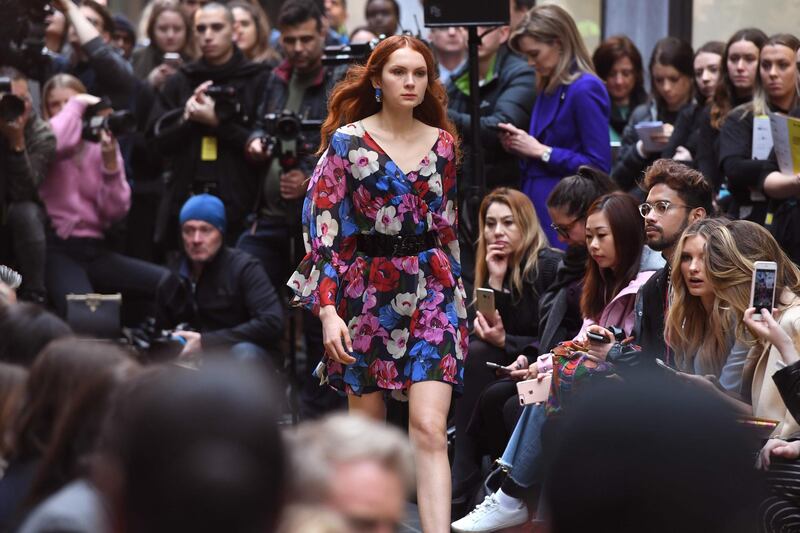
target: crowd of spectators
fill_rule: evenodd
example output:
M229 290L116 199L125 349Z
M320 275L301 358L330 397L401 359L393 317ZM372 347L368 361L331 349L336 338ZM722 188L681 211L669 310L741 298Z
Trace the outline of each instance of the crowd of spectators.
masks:
M349 27L347 0L285 0L273 21L257 0L151 0L135 23L98 0L53 0L37 69L5 47L0 55L0 103L21 102L19 113L0 119L0 266L0 310L0 532L85 531L394 531L414 487L414 457L403 431L337 413L346 402L311 373L325 357L321 322L312 311L290 308L286 281L304 254L303 201L317 162L329 96L348 66L323 62L326 47L372 42L402 32L397 0L367 0L364 27ZM464 154L457 172L459 189L486 181L480 204L457 215L475 234L461 233L462 275L473 305L478 288L494 292L494 311L469 306L470 334L463 392L450 409L453 531L486 532L542 521L553 531L793 531L800 526L800 405L795 384L800 367L800 175L781 168L769 117L800 117L800 39L748 27L697 47L671 35L658 40L647 59L627 35L610 36L591 52L567 10L526 0L511 0L508 26L478 28L479 146L473 146L466 29L431 28L428 42L439 64L427 82L442 84ZM751 292L757 263L776 263L774 309L752 308ZM120 322L114 339L89 339L83 306ZM552 378L548 402L520 406L517 383ZM470 154L480 149L485 175L476 177ZM302 423L282 429L288 412Z

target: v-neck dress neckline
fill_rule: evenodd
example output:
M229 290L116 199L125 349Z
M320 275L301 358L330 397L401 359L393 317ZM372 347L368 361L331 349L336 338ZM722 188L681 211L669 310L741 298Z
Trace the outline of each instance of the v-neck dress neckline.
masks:
M431 151L434 151L438 143L441 136L441 129L437 127L437 135L432 145L419 160L415 168L407 172L399 166L397 162L389 153L373 136L366 128L362 121L358 122L364 133L374 145L378 147L403 175L406 176L417 173L425 165Z

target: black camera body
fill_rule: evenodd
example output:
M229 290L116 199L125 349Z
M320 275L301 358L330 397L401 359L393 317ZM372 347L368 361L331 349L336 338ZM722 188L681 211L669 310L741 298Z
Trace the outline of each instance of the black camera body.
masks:
M45 33L47 25L46 20L47 16L52 13L53 9L48 0L0 0L0 11L3 15L5 21L0 27L0 64L4 64L14 66L31 78L44 82L50 59L45 51Z
M0 77L0 120L6 122L13 122L25 113L25 102L20 98L12 94L11 79L7 77Z
M262 142L265 147L265 151L273 157L278 158L282 171L286 172L299 167L300 156L313 153L314 147L309 144L302 132L320 128L323 122L319 120L303 120L294 112L287 110L283 110L278 113L267 113L263 119L266 134L262 138ZM294 141L294 149L290 149L286 145Z
M87 107L83 117L82 138L87 141L94 142L100 142L101 133L104 129L109 132L115 137L119 137L136 132L136 120L134 115L129 111L125 110L102 114L103 111L110 110L111 106L107 99L103 99L100 103Z
M213 99L215 103L215 112L217 117L221 122L232 118L237 117L241 114L241 104L238 99L236 88L229 85L212 85L206 89L205 94Z

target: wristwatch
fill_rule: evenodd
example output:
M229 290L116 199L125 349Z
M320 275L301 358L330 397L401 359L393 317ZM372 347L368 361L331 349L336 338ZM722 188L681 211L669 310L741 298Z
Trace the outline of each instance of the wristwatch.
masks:
M544 152L541 157L541 159L544 163L548 163L550 159L551 155L553 149L549 146Z

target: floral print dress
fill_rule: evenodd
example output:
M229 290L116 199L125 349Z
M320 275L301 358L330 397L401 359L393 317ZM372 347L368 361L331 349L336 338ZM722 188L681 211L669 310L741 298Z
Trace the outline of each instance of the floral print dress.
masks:
M330 145L319 161L310 181L303 209L303 219L307 253L287 284L295 294L295 303L318 313L320 306L333 305L347 324L353 345L354 364L344 365L327 358L320 377L337 390L357 395L384 390L401 399L412 383L433 380L451 383L458 394L463 388L463 366L468 343L464 289L460 279L459 247L457 238L456 181L454 140L448 132L440 130L437 140L415 170L405 174L358 122L339 128L332 137ZM402 257L369 257L356 249L357 234L419 235L434 231L441 245L415 255Z

